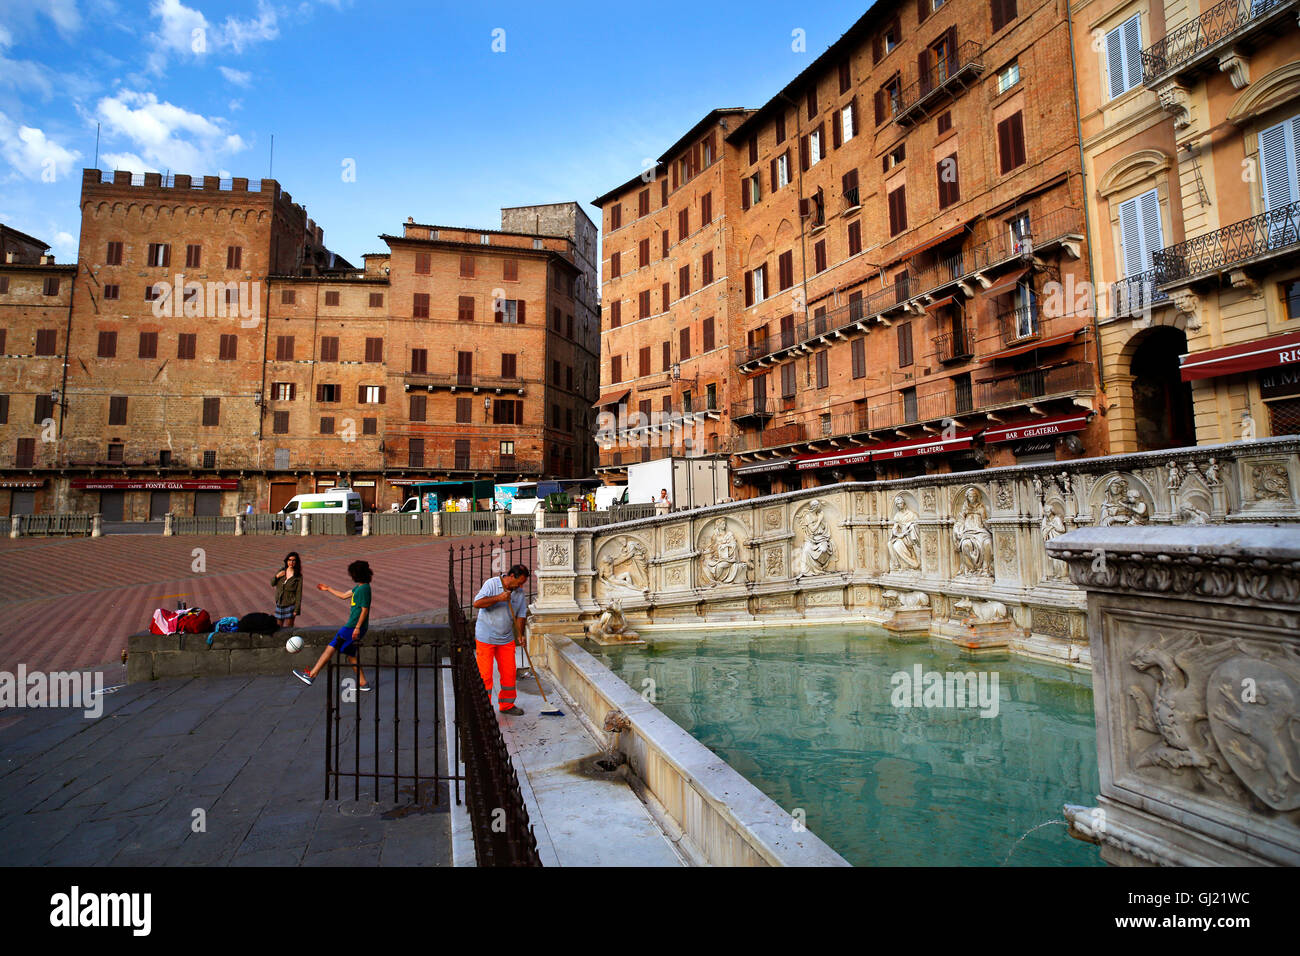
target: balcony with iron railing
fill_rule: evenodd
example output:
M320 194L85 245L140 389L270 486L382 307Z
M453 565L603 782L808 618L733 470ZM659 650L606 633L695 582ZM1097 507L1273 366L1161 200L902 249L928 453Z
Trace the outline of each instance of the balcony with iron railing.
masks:
M755 423L764 421L771 418L776 412L778 405L777 401L764 396L743 401L731 403L731 421L739 423Z
M945 364L966 361L974 355L974 337L972 329L962 326L947 332L936 335L934 339L938 361Z
M1151 88L1165 80L1182 77L1199 71L1219 69L1218 58L1265 37L1289 32L1283 22L1300 4L1300 0L1222 0L1191 21L1180 26L1141 52L1144 85Z
M901 126L911 126L928 116L934 108L949 101L971 86L984 71L981 46L976 42L968 40L961 43L946 57L922 73L911 83L902 90L893 106L893 121Z
M1111 285L1111 307L1113 316L1124 318L1145 314L1156 307L1167 304L1170 300L1168 293L1160 290L1156 284L1156 271L1154 269L1135 275L1122 278Z
M1029 305L1000 312L997 317L999 339L1002 348L1012 347L1041 339L1043 328L1037 303L1032 301Z
M849 189L844 190L842 196L842 211L846 212L856 209L860 207L860 187L854 187Z
M1092 394L1095 390L1095 375L1092 363L1076 362L1012 373L979 383L979 410L983 412L1052 399Z
M1156 286L1163 288L1215 275L1225 270L1233 270L1269 262L1284 256L1289 263L1300 246L1300 201L1296 201L1217 230L1156 251L1153 255Z
M527 384L523 379L486 375L477 373L465 374L432 374L407 372L403 376L404 385L407 392L423 389L430 392L441 389L447 389L451 391L468 390L476 394L485 391L501 394L513 393L520 395L525 394Z

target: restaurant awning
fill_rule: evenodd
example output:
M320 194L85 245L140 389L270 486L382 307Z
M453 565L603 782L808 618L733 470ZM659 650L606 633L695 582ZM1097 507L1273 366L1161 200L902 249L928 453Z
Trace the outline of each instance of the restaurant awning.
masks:
M865 463L871 459L871 449L863 446L858 446L848 449L797 457L794 461L797 470L809 470L822 468L846 466Z
M1017 284L1021 281L1028 271L1028 266L1018 270L1003 277L988 289L984 290L984 295L991 297L1007 293L1013 290Z
M156 490L177 491L236 490L240 487L238 478L222 479L149 479L73 478L70 482L71 488L85 490Z
M1180 373L1182 381L1190 381L1268 368L1300 363L1300 331L1285 334L1241 344L1184 355L1180 359Z
M983 433L984 440L991 443L1017 441L1024 439L1046 437L1081 430L1086 427L1091 413L1084 412L1076 414L1064 415L1020 422L988 429Z
M970 448L979 430L964 430L948 438L923 438L873 447L871 451L872 461L883 461L906 457L944 453L963 450Z
M1014 357L1036 349L1053 347L1067 343L1075 338L1076 332L1072 331L1042 339L1036 340L997 352L983 358L982 361L995 361Z
M778 471L788 469L794 460L790 458L781 458L744 465L733 470L733 474L739 476L753 475Z
M599 407L607 405L619 403L629 395L631 388L627 388L619 390L614 390L603 394L599 396L593 407Z

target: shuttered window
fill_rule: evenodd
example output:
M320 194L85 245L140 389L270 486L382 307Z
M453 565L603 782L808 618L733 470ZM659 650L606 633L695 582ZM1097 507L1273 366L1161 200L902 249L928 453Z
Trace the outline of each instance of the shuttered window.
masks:
M617 300L611 302L609 314L610 328L617 328L621 326L621 301Z
M289 430L289 413L286 411L277 411L273 413L273 434L287 434Z
M218 426L220 419L220 398L217 397L203 398L202 426Z
M610 274L611 278L618 278L621 274L621 254L618 252L612 252L610 256Z
M912 322L904 322L897 326L897 333L899 368L913 365Z
M865 377L866 373L865 339L859 337L852 340L851 350L852 370L852 378L857 379Z
M828 356L830 351L825 349L816 353L816 365L817 387L819 389L828 387L829 383Z
M53 329L38 329L36 333L35 344L35 355L54 355L56 352L57 336L57 330Z
M648 289L641 292L638 297L639 313L639 318L648 318L651 314L651 293Z
M411 372L415 374L420 374L427 373L427 349L411 349Z
M705 286L714 282L713 256L713 252L708 252L703 257L701 263L701 285Z
M104 358L111 358L115 357L116 351L116 343L117 335L116 331L100 331L98 337L98 344L97 357Z
M827 267L826 241L822 240L816 243L814 247L814 267L816 274L824 271Z
M1112 99L1142 83L1140 13L1125 21L1105 35L1109 94Z
M702 343L701 348L704 353L713 350L715 346L715 322L713 316L703 320L702 327Z
M365 341L365 361L372 363L379 363L383 361L383 337L367 337Z
M638 248L638 265L642 267L650 265L650 240L647 238L639 241Z
M196 358L196 333L179 333L178 340L177 358L180 360L191 360Z
M789 288L793 285L793 268L792 251L788 251L779 255L778 262L778 291L783 291Z
M277 336L276 345L276 361L292 361L294 352L294 336L283 336Z
M425 293L413 293L412 318L429 318L429 294Z
M850 256L858 255L862 249L860 226L860 222L855 221L849 225L847 233L848 235L848 252Z
M679 330L679 361L688 359L691 355L691 349L690 328L686 327Z
M339 338L335 336L326 336L321 338L320 349L320 361L325 362L339 362Z
M1152 254L1164 246L1158 195L1157 190L1153 190L1120 204L1121 237L1125 276L1134 276L1154 268Z
M888 206L890 229L890 234L895 235L907 229L907 222L905 186L901 186L888 194Z
M991 0L992 30L996 33L1017 17L1016 0Z
M682 266L679 270L679 299L689 295L690 291L690 264Z
M474 322L475 301L473 296L458 296L458 321L469 322Z
M1000 160L1000 172L1004 174L1026 162L1026 151L1022 116L1022 112L1017 112L1007 119L999 123L997 127L998 144Z
M796 393L796 367L794 362L789 362L781 367L781 392L782 398L789 399L793 398Z
M712 220L712 211L711 192L703 194L700 201L701 215L701 226L708 225Z
M645 376L650 374L651 366L651 348L647 346L640 349L639 354L639 375Z
M937 162L938 208L945 208L959 200L958 163L957 153L954 153Z
M156 358L157 354L158 332L141 332L139 335L139 342L138 357L151 359Z
M127 422L127 397L123 396L111 396L110 399L108 425L125 425Z
M1263 169L1263 187L1266 210L1271 211L1300 200L1300 114L1264 130L1259 135L1261 164ZM1285 222L1279 222L1277 226L1286 226Z

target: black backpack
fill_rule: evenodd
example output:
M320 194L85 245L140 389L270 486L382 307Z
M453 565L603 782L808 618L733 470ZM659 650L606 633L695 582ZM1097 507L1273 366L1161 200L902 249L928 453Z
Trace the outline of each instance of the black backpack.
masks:
M255 612L244 615L239 621L237 627L238 631L247 633L270 634L279 629L278 623L272 615L262 612Z

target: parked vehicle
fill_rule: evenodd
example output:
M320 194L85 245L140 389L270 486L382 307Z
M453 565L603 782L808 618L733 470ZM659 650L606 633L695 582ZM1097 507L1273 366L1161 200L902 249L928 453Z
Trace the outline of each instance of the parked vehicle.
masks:
M295 495L279 512L284 516L285 529L289 531L295 530L297 516L306 513L346 513L352 517L354 531L360 531L362 524L363 503L359 494L349 489L341 489L326 492Z
M606 510L613 505L627 503L627 485L603 485L595 489L594 493L596 510Z

